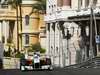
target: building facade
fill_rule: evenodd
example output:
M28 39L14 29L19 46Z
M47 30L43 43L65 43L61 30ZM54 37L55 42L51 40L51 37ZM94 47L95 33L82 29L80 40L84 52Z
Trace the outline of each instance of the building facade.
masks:
M0 6L0 17L1 15L0 22L0 42L4 43L5 49L5 51L8 51L8 47L9 47L8 43L12 42L12 45L10 46L15 47L17 40L17 36L16 38L17 34L17 31L16 33L17 27L16 22L16 18L15 14L16 16L15 10L13 10L12 11L11 6L8 5L6 0L1 0L0 3L1 3ZM15 42L15 46L14 44Z
M22 32L20 33L22 37L22 47L26 48L25 47L27 48L28 47L32 44L36 44L36 43L40 42L41 46L45 48L45 36L46 38L45 33L45 28L44 17L44 13L40 13L34 12L32 10L32 3L33 5L35 1L32 1L30 0L30 4L29 2L28 4L29 0L28 1L24 0L26 1L23 0L23 2L21 6L22 8L22 18L23 16L22 22L23 20L22 25Z
M35 44L39 42L42 43L42 47L46 48L45 47L45 25L43 19L44 21L44 15L45 14L41 13L42 14L34 12L32 10L32 4L33 4L37 1L32 0L34 1L30 0L22 0L21 6L22 18L22 25L21 27L20 17L20 13L18 10L18 17L19 17L17 20L16 8L13 8L11 4L8 4L8 0L1 0L0 3L0 18L1 16L0 21L0 42L4 43L5 49L5 51L8 51L9 49L9 47L11 47L13 51L14 49L18 50L18 45L19 47L19 51L24 50L28 47L32 45L30 44ZM18 23L17 21L18 19ZM19 39L19 43L18 41Z
M99 19L99 15L98 17L100 10L99 8L100 2L99 0L47 0L47 9L45 19L46 24L47 38L47 54L49 54L50 55L52 59L53 65L57 66L61 66L61 67L65 66L79 63L84 61L91 57L94 57L98 55L100 49L98 44L96 44L95 40L95 36L98 35L100 35L99 30L100 32ZM92 14L92 16L90 15ZM91 16L91 19L90 17Z

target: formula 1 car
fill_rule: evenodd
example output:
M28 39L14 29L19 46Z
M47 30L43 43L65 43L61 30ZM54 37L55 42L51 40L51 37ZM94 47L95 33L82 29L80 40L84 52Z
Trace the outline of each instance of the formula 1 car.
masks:
M26 55L26 57L25 58L21 58L20 61L20 69L21 71L32 70L53 70L52 64L51 63L51 59L47 57L43 57L38 55L35 56L35 54L33 58L33 55L29 56L31 55Z

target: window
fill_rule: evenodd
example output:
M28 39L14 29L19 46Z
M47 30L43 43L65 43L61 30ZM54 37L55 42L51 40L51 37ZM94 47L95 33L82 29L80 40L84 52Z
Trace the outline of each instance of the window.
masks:
M78 8L79 10L82 6L82 0L78 0Z
M52 13L54 10L53 8L54 8L52 4Z
M50 5L49 8L50 10Z
M69 0L69 4L70 8L72 5L71 4L71 0Z
M55 23L53 23L52 28L54 32L55 30Z
M97 4L97 0L93 0L93 5L95 6Z
M25 25L29 25L29 20L30 18L27 14L25 17Z
M50 23L48 23L47 26L47 30L50 31Z
M29 44L29 35L25 35L25 44Z
M57 6L61 7L62 5L63 7L63 1L61 0L57 0Z
M90 2L90 0L85 0L85 7L88 7Z
M5 43L5 38L6 37L2 36L2 43Z

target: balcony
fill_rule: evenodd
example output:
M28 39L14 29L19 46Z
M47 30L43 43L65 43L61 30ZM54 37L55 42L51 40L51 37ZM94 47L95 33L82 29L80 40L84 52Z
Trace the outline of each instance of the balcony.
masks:
M68 9L70 10L61 10L50 13L52 14L47 13L47 15L45 17L45 21L51 21L62 20L62 19L66 20L69 16L73 16L76 15L76 11L74 10Z
M58 11L54 12L51 14L47 13L47 15L45 17L45 21L49 22L48 21L50 22L51 21L63 20L67 20L69 18L67 17L80 16L84 16L92 14L91 13L91 9L89 8L83 8L85 9L75 10L70 9L68 10L63 10L65 9ZM95 14L100 14L100 7L97 7L93 8L94 15Z

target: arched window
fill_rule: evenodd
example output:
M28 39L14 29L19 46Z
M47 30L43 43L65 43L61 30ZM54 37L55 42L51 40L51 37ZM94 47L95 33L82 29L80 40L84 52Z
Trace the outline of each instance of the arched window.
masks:
M95 6L97 4L97 0L93 0L93 5Z
M90 2L90 0L85 0L85 7L88 7Z
M25 17L25 25L29 25L29 20L30 18L27 14Z
M82 6L82 0L78 0L78 8L79 10Z
M25 37L25 44L29 44L29 35L26 34Z

